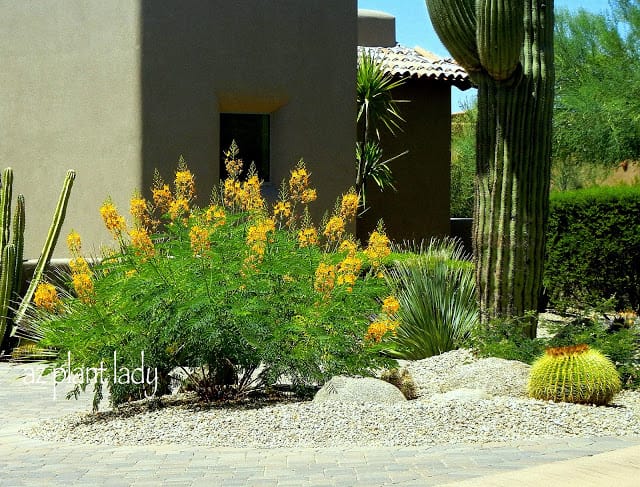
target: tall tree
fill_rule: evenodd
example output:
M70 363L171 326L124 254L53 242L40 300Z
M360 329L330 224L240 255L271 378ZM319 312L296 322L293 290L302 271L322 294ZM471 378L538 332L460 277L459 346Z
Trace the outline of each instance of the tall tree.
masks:
M474 256L476 263L476 275L482 321L498 316L522 316L537 309L542 282L546 220L548 215L551 148L551 126L554 84L553 41L553 0L425 0L437 34L454 58L467 70L478 87L478 108L474 224ZM535 336L537 322L533 319L527 330L530 336Z
M564 10L559 11L556 19L555 58L557 75L554 120L554 164L568 164L572 167L587 163L610 164L629 159L640 159L640 0L618 0L611 2L611 12L596 14L581 10L574 14Z

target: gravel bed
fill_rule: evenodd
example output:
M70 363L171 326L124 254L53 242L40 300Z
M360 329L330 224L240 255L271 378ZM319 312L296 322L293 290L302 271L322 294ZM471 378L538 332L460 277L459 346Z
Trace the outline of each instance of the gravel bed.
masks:
M421 395L418 399L392 405L334 402L301 402L283 403L255 408L204 407L188 403L152 410L145 409L136 414L118 411L95 414L76 414L53 420L46 420L26 432L29 436L47 440L115 445L168 444L253 448L407 446L520 441L549 438L608 436L640 438L640 392L623 391L616 396L611 406L600 407L548 402L492 392L489 399L450 398L438 393L454 389L461 384L460 371L466 370L471 384L484 390L493 383L498 383L503 375L495 371L512 369L523 364L488 359L490 374L483 375L482 362L473 358L469 352L462 350L406 364L416 380ZM516 379L511 392L517 396L522 385ZM508 382L515 374L505 373Z

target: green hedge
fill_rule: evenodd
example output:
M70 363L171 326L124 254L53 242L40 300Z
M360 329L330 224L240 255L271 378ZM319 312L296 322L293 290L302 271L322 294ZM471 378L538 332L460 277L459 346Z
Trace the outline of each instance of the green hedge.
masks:
M618 186L593 188L564 192L552 193L547 243L547 257L545 271L545 286L551 302L556 304L565 299L572 300L584 305L595 305L615 295L615 304L618 309L629 308L637 309L640 303L640 186Z

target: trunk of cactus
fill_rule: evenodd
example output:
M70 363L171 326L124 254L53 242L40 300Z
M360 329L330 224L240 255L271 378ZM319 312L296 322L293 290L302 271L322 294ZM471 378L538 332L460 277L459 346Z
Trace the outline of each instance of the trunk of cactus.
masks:
M554 75L553 70L553 0L426 0L435 28L443 42L461 65L466 68L478 87L477 157L476 198L474 216L474 255L482 321L499 316L523 316L529 311L536 312L541 291L550 176L551 126ZM533 319L527 330L529 336L535 336L537 323Z

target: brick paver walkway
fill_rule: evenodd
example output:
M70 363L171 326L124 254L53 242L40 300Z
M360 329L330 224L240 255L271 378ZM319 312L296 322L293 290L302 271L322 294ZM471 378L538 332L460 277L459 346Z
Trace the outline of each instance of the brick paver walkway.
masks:
M240 449L197 447L178 445L149 445L118 447L47 442L28 438L20 431L37 423L39 419L90 408L90 394L83 395L79 401L67 401L58 390L58 400L54 401L51 384L26 384L24 376L30 370L24 366L13 366L2 363L0 367L0 486L92 485L111 486L149 486L166 485L189 486L375 486L390 485L413 486L440 485L570 459L583 457L640 444L640 439L599 438L525 442L516 445L497 444L448 446L442 447L328 449Z

